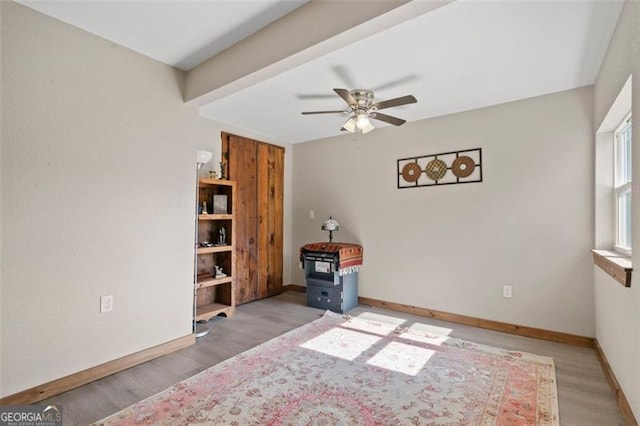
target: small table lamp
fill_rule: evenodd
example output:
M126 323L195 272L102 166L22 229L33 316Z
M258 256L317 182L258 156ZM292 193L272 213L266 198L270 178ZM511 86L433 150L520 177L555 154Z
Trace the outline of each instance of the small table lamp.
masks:
M334 219L333 219L331 215L329 218L324 221L321 229L325 231L329 231L329 236L330 242L332 242L333 232L339 230L339 223Z

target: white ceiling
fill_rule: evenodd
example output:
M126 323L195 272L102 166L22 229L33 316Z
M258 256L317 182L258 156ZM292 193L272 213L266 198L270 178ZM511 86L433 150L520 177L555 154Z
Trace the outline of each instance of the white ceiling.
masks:
M263 135L271 141L295 143L341 134L339 129L347 117L339 114L302 116L301 111L343 109L345 103L332 92L333 88L357 88L374 89L377 101L412 94L419 100L417 104L389 109L383 112L411 121L474 109L593 84L624 2L587 0L569 1L500 1L468 0L452 3L204 106L201 110L203 116ZM164 62L187 70L305 2L253 1L170 2L166 3L101 1L95 2L20 2L36 9ZM378 128L384 123L373 121Z
M310 0L209 0L205 1L191 0L75 0L16 0L22 4L150 57L183 70L189 70L209 58L297 8Z

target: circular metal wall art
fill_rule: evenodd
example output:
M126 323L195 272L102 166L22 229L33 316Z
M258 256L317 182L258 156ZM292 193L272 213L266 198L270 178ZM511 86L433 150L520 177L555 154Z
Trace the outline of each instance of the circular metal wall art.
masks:
M445 175L447 171L447 166L445 162L439 159L434 159L427 164L425 168L425 172L428 178L435 181L442 179Z
M467 156L460 156L453 161L452 166L452 171L455 176L459 178L463 178L467 177L472 174L475 168L475 163L473 159Z
M407 163L402 170L402 175L405 181L409 182L413 182L417 181L422 171L420 167L417 163Z
M397 185L398 189L425 187L482 182L483 178L482 147L463 150L405 157L397 160ZM422 178L423 171L427 177Z

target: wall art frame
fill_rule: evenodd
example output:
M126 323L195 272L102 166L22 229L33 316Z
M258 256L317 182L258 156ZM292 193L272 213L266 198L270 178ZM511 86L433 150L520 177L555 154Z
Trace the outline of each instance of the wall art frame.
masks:
M402 158L397 160L397 188L399 189L457 184L482 182L483 178L482 161L482 148L469 149Z

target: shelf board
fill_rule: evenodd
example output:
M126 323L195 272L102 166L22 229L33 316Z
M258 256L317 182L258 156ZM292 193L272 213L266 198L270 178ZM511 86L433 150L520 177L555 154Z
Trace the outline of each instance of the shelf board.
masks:
M235 186L235 181L223 180L218 179L200 178L199 181L199 186L201 187L212 186L227 186L231 187Z
M234 217L233 214L199 214L198 216L198 220L204 220L202 221L209 220L233 220Z
M199 274L197 278L197 287L198 289L202 288L209 287L232 282L232 277L230 276L219 278L213 278L210 274L206 273L204 274Z
M231 317L230 312L233 308L232 306L218 303L213 303L206 305L200 306L196 308L196 321L204 320L207 321L214 316L224 313Z
M199 254L203 254L214 253L232 251L232 246L230 245L226 245L224 246L202 247L196 249L196 253Z

